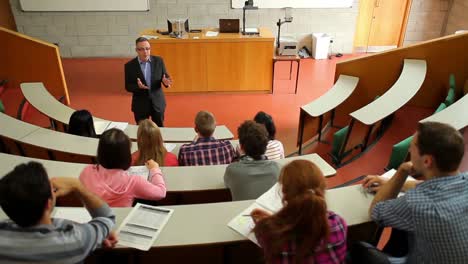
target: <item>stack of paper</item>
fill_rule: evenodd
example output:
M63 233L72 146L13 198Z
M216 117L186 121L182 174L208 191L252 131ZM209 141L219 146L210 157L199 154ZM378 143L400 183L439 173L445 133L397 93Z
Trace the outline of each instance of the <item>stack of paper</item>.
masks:
M149 40L152 39L157 39L160 37L153 35L143 35L140 37L143 37Z
M271 213L274 213L278 211L283 207L282 202L282 194L280 186L277 182L276 184L265 193L261 196L251 205L231 220L227 225L234 230L260 246L255 236L252 231L255 225L250 215L253 210L257 208L264 210Z
M206 37L214 37L218 36L219 32L213 31L207 31L206 33Z
M117 231L119 239L118 245L136 248L142 250L149 250L153 245L158 236L172 215L174 210L170 209L146 205L138 203L137 204L123 221Z

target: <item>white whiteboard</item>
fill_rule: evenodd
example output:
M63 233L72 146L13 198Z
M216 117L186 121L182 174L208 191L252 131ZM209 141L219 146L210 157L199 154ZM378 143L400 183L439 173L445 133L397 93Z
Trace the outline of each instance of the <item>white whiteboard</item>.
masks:
M23 11L145 11L149 10L149 0L20 0L20 6Z
M299 8L347 8L352 7L353 0L254 0L254 6L261 8L282 8L286 7ZM243 8L245 0L232 0L232 8Z

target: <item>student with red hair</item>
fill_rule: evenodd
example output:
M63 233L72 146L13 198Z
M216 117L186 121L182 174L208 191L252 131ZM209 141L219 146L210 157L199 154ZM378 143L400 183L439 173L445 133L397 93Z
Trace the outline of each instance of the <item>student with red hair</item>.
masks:
M279 177L279 181L282 191L282 200L284 207L279 211L272 215L260 209L253 210L251 216L256 224L253 230L264 251L265 258L268 263L344 263L347 249L346 242L347 226L345 222L339 215L327 210L325 198L325 190L326 186L322 172L314 163L306 160L295 160L284 166Z

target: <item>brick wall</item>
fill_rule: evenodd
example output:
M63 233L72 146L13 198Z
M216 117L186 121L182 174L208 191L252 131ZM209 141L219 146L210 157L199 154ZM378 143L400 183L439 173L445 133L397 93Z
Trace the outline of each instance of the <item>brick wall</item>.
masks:
M212 27L217 27L219 18L242 18L242 10L231 8L231 0L150 0L150 11L146 12L21 12L19 6L19 0L10 0L18 31L52 43L59 43L62 57L107 57L134 56L134 40L140 31L147 28L166 28L166 18L185 17L189 18L191 28ZM311 32L324 32L329 34L335 39L332 48L334 52L352 53L356 20L358 13L358 0L355 0L352 8L334 9L293 9L292 14L294 18L292 23L282 24L282 35L297 35L301 40L301 45L311 45ZM413 0L405 44L440 36L447 12L448 6L448 0ZM267 26L276 34L277 29L276 21L284 16L284 11L280 9L260 9L247 12L247 26Z
M445 35L453 34L455 31L460 30L468 30L468 0L453 0L453 2L449 13L448 16L447 26L445 31Z

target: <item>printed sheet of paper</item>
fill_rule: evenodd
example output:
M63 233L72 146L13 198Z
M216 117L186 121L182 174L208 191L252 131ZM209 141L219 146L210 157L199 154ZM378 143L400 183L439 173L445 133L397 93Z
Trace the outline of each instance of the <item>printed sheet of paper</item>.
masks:
M131 166L127 171L129 175L135 175L140 176L146 180L148 180L149 176L149 171L147 167L145 166Z
M86 223L90 221L92 219L90 215L86 209L81 207L76 207L78 208L72 207L63 207L61 208L57 208L55 209L53 214L53 218L60 218L70 220L79 223Z
M146 205L138 203L137 204L123 221L117 231L119 239L118 245L125 246L147 251L151 248L160 233L172 215L174 210L165 208Z
M268 191L261 195L256 201L256 203L272 212L276 212L280 210L283 206L282 201L282 191L279 183L276 183L275 185L271 187Z
M158 39L159 37L155 35L143 35L140 37L143 37L149 40L152 39Z
M254 209L259 208L265 210L267 209L263 208L256 203L254 203L251 205L234 218L228 223L228 227L229 227L240 234L244 236L259 246L260 246L256 238L254 233L252 231L255 225L252 218L250 214Z

